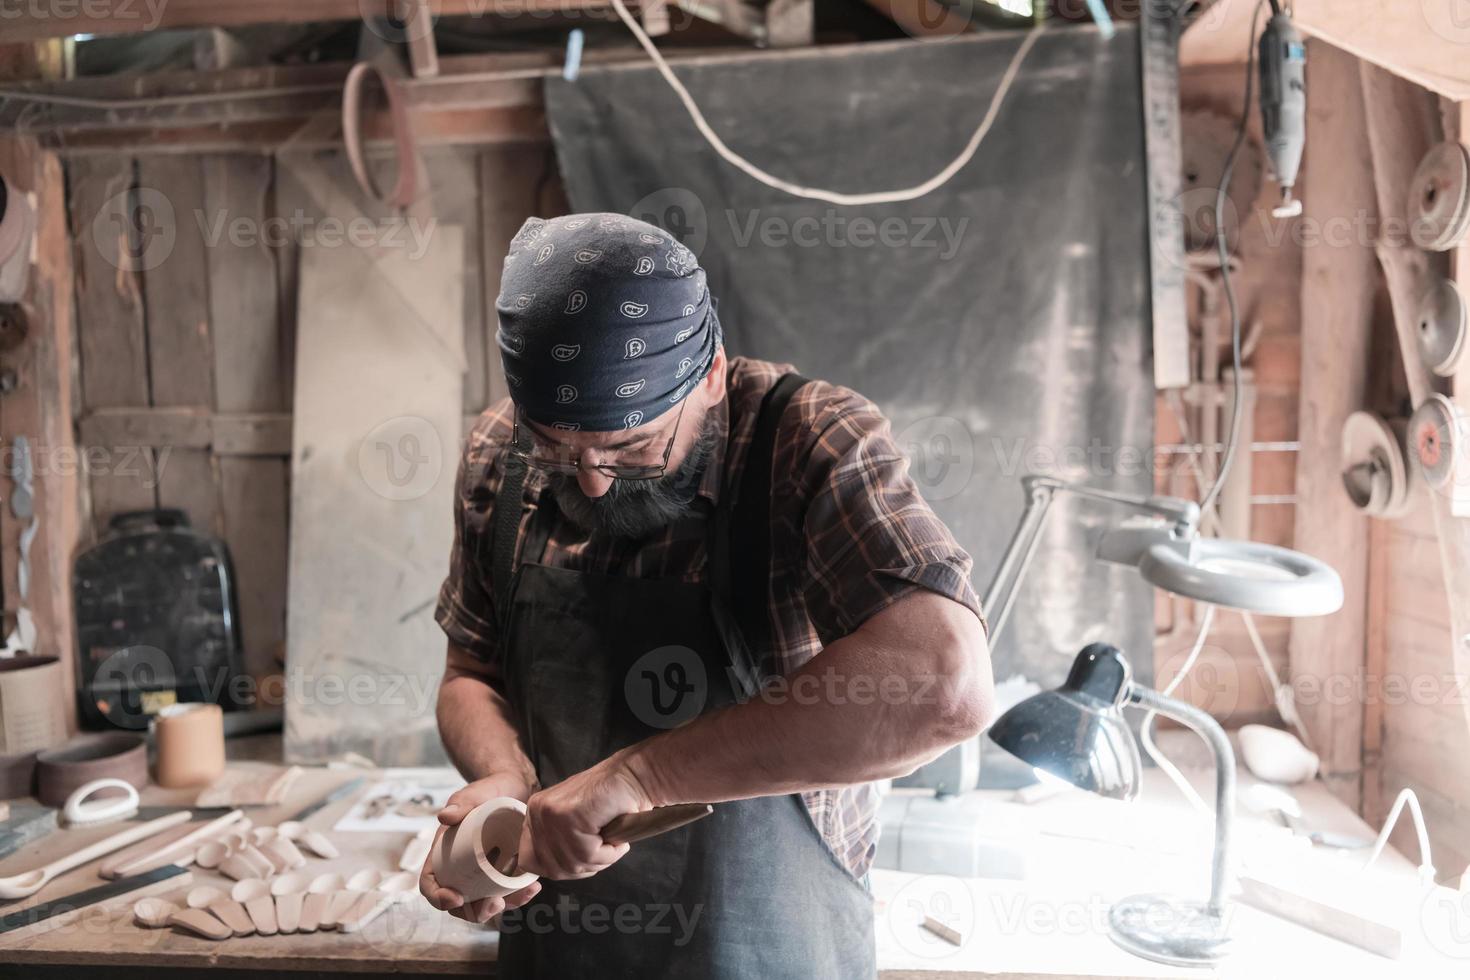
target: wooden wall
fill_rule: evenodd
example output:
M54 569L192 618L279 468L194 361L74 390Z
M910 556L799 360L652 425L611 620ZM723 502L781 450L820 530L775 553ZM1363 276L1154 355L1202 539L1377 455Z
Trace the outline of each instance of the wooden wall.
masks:
M67 167L68 200L75 253L79 441L93 452L86 485L84 538L95 538L117 512L156 507L181 507L194 526L225 539L235 566L247 671L259 680L278 671L284 655L293 367L296 326L296 270L301 248L332 247L319 200L321 187L354 187L344 159L337 153L283 152L277 155L75 157ZM526 216L565 210L549 147L529 145L430 151L424 159L430 187L416 208L418 219L452 222L466 229L464 342L469 364L464 389L464 413L471 417L504 393L493 343L493 307L505 245ZM390 218L353 189L352 196L371 219Z

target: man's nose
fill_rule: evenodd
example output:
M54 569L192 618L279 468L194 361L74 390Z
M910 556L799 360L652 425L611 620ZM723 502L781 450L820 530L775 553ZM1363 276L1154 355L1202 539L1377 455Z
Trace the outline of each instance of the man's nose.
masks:
M577 475L577 480L582 493L589 498L598 498L607 493L611 486L614 478L588 465L584 465L579 468Z

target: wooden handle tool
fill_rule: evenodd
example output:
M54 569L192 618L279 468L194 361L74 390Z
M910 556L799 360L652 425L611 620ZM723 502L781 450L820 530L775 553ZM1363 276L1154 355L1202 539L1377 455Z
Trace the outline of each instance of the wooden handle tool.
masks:
M601 833L604 840L611 844L632 843L673 830L710 815L714 808L708 804L691 803L659 807L639 813L625 814L616 818L603 827Z

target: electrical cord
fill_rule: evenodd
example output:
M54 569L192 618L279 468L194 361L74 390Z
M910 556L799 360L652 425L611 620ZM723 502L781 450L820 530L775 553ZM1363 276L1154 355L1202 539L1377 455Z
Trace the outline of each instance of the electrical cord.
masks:
M1153 724L1158 712L1150 710L1146 714L1140 727L1139 740L1145 752L1170 779L1196 810L1206 813L1213 812L1183 774L1156 745L1152 737ZM1214 605L1205 605L1201 617L1200 628L1191 650L1184 663L1171 681L1161 692L1166 697L1171 696L1183 681L1201 652L1212 625L1215 609Z
M772 175L730 149L714 131L688 91L674 74L650 38L629 11L623 0L611 0L612 8L652 60L656 68L682 103L699 133L722 159L762 184L797 197L823 201L842 206L856 206L899 202L917 199L941 187L971 160L996 119L1000 107L1027 55L1045 28L1040 23L1028 32L1012 57L980 123L959 155L929 179L912 187L892 191L852 194L808 187Z
M1223 167L1216 196L1214 212L1217 250L1223 290L1226 297L1231 323L1232 365L1232 401L1231 424L1221 462L1212 485L1201 503L1201 511L1208 511L1214 504L1223 487L1237 452L1242 419L1240 410L1242 399L1241 362L1241 323L1237 300L1230 278L1228 234L1224 219L1224 207L1235 164L1246 134L1254 89L1256 38L1260 16L1265 0L1257 0L1253 13L1248 41L1248 54L1243 105L1235 137ZM1274 9L1277 0L1271 0Z

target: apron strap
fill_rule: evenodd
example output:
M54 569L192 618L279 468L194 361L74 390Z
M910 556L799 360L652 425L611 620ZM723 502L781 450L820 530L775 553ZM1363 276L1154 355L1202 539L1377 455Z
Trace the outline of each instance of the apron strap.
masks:
M729 568L729 577L738 587L724 590L749 649L754 653L768 633L771 562L771 499L775 441L781 419L792 398L809 380L793 371L784 375L768 390L761 402L738 491L723 536L728 562L717 562L716 569Z
M515 453L513 445L506 453L504 459L504 475L497 492L494 504L494 521L491 543L491 573L493 586L495 610L502 636L507 627L520 521L523 510L523 492L529 464L525 458Z

